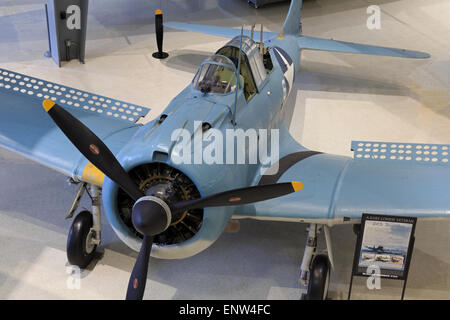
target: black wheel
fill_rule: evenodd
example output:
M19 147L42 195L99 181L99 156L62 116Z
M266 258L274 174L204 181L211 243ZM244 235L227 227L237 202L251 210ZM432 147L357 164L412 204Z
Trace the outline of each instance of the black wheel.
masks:
M314 258L310 268L310 275L308 285L308 290L306 295L304 298L307 300L325 300L327 297L330 275L330 265L328 257L325 255L318 255L314 257Z
M93 225L93 221L92 214L88 211L82 211L77 215L72 224L69 233L67 243L67 255L68 261L71 265L75 265L81 268L85 268L91 261L95 253L96 245L91 245L89 240L92 234L90 231Z

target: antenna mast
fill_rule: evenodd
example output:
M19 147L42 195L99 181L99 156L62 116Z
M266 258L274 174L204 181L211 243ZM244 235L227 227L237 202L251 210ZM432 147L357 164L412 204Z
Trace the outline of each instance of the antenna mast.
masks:
M232 120L232 124L235 125L236 125L236 120L235 122L237 107L237 102L239 90L240 78L241 55L242 49L243 29L243 25L241 28L240 42L239 53L238 62L238 66L236 70L236 80L235 99L234 108Z
M263 56L264 53L264 49L263 36L263 24L261 24L260 40L259 46L260 50L260 52Z

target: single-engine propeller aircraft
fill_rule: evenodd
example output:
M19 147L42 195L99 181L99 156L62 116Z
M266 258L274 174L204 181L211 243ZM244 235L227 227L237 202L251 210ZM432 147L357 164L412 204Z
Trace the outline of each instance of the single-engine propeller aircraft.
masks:
M404 250L402 250L391 248L393 249L386 248L382 246L381 245L377 246L376 245L372 246L365 245L365 250L371 251L376 253L395 254L404 254Z
M382 246L365 246L367 250L370 250L376 252L385 252L384 249L384 247Z
M333 260L328 227L339 224L358 224L364 212L423 218L447 218L450 214L450 169L448 161L449 145L352 141L353 158L327 154L306 149L292 138L284 120L286 107L282 107L293 86L295 74L300 67L300 50L322 50L410 58L428 58L428 53L321 39L302 35L300 18L302 1L293 0L280 33L244 30L171 22L167 27L223 36L233 38L202 63L192 82L176 97L158 117L144 125L135 121L149 109L0 69L0 145L23 155L67 175L80 184L67 217L72 217L85 189L92 198L92 212L84 211L77 215L70 229L67 245L68 262L83 268L87 266L101 240L100 201L101 195L105 213L112 227L123 242L139 253L129 281L126 299L142 299L146 283L149 256L168 259L189 257L209 247L220 235L232 219L253 219L310 223L299 279L307 286L306 299L322 299L326 297ZM278 130L279 146L277 161L270 164L184 163L180 145L184 139L172 139L177 129L184 129L190 137L200 134L204 138L216 131L257 129ZM329 255L316 254L317 235L323 229ZM223 150L235 157L239 152L250 153L258 146L246 144L244 150Z

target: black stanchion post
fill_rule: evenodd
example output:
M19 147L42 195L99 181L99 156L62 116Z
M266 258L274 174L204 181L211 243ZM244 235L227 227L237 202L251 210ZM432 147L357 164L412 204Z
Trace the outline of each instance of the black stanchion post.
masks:
M155 29L158 52L153 53L152 56L155 58L160 59L164 59L168 57L168 53L162 51L163 43L163 21L162 10L159 9L155 11Z

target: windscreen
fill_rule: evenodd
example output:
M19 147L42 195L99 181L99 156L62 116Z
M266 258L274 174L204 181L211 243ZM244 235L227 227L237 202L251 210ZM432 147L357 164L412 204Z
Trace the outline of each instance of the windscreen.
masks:
M205 61L200 67L193 81L194 88L205 93L224 94L234 91L236 87L236 78L234 65L227 58L219 56L212 56Z

